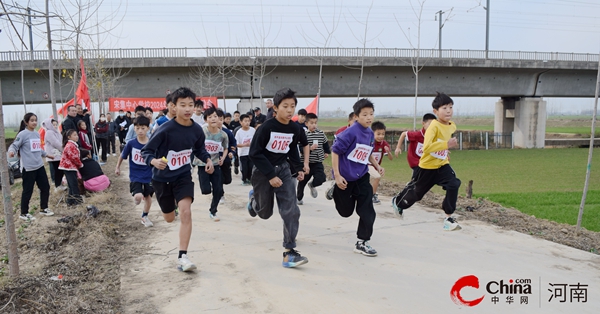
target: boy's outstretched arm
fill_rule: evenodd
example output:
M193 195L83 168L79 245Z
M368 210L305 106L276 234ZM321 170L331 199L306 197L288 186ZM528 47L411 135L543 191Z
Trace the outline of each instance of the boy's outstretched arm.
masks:
M396 158L398 155L402 153L402 148L401 148L403 143L404 143L408 131L403 131L405 132L402 132L397 144L395 151Z

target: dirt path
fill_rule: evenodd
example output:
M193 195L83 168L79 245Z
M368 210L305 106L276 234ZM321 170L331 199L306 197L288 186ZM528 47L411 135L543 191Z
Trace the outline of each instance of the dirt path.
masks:
M407 211L404 220L398 220L391 212L389 197L381 196L383 205L376 206L377 218L371 243L379 252L379 256L372 258L352 253L358 216L345 219L339 217L331 202L322 197L330 182L319 188L318 199L306 198L303 207L297 248L310 262L297 269L281 268L282 223L277 213L267 221L250 217L245 209L249 187L240 186L239 176L234 176L234 183L226 187L226 203L219 206L220 223L212 222L208 216L208 207L211 197L198 194L192 208L194 229L188 253L199 269L194 273L180 273L175 268L178 238L178 223L168 224L161 220L158 207L154 205L150 216L155 224L153 228L137 230L131 238L140 243L140 251L121 264L121 290L125 313L197 313L206 312L231 313L423 313L464 311L466 306L458 306L450 299L450 289L459 278L468 275L477 275L481 288L464 288L461 295L468 300L484 296L482 303L476 306L476 313L501 313L510 311L524 313L562 313L566 311L581 313L597 313L600 309L600 256L459 216L463 230L456 232L442 232L442 211L418 205ZM529 304L519 304L520 295L515 295L517 303L506 303L507 294L500 295L501 302L493 304L493 295L484 290L489 281L524 279L531 280L531 294L527 294ZM550 301L549 283L588 284L587 303Z

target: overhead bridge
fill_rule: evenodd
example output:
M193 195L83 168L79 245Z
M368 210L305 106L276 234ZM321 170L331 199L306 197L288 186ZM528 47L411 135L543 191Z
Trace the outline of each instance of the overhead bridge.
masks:
M418 95L429 97L440 91L452 96L501 97L496 106L496 131L523 133L521 141L516 133L515 145L523 147L544 147L544 136L546 111L542 97L594 97L599 54L506 51L414 49L374 48L325 48L279 47L255 48L153 48L80 50L78 54L84 58L91 96L96 99L102 90L105 96L134 97L164 97L167 92L186 85L200 95L233 98L259 98L272 97L277 90L283 87L292 87L299 97L314 97L318 92L319 72L322 64L321 97L352 97L357 95L360 82L360 95L366 97L392 97L415 96L415 72L418 68ZM0 52L0 74L2 82L2 96L4 104L21 104L23 100L21 88L22 71L26 103L48 103L48 51L28 52ZM72 98L74 84L69 76L79 64L75 51L53 51L57 99L64 101ZM361 82L361 65L364 69Z

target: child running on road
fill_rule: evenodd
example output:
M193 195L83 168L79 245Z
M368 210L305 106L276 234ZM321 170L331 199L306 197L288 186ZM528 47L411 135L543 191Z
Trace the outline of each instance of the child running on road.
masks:
M449 153L449 149L457 146L457 139L451 136L456 130L456 125L451 120L453 113L453 100L447 95L439 92L432 103L433 111L437 118L431 122L425 134L423 145L423 155L420 159L418 167L416 171L414 185L410 188L406 188L391 200L396 215L401 216L404 210L411 207L414 203L418 201L436 184L443 187L447 192L442 204L442 208L446 214L443 227L444 230L449 231L459 230L462 228L452 216L456 208L458 193L461 182L456 176L454 171L450 165L448 157Z
M182 87L171 93L175 115L173 119L163 124L154 134L142 150L142 156L146 164L153 167L152 185L156 193L156 197L165 220L169 223L174 221L176 205L179 209L179 215L181 222L179 236L178 270L186 272L196 269L196 265L190 261L187 254L192 228L191 204L194 198L194 185L191 175L190 157L192 153L201 160L207 162L204 168L207 173L212 173L214 169L210 156L205 149L204 143L205 139L203 130L198 124L191 120L191 116L194 110L194 101L197 95L188 88Z
M213 166L213 170L209 173L205 167L206 164L205 159L194 159L194 165L198 165L198 175L201 192L204 196L212 193L212 199L209 210L209 217L216 222L221 221L217 214L217 210L223 191L223 184L222 165L226 157L228 145L228 135L223 131L218 119L223 117L223 111L212 106L204 111L204 115L205 123L202 127L203 133L205 140L205 148L211 158ZM221 151L224 154L220 155Z
M385 139L386 128L384 123L377 121L372 123L371 128L373 130L374 134L375 141L372 155L380 166L384 155L388 156L389 160L393 160L393 156L391 153L391 149L389 143ZM381 179L381 175L379 173L372 164L369 164L369 173L371 177L371 184L373 188L373 204L379 204L381 203L378 197L377 190Z
M322 162L328 157L331 152L329 146L327 138L322 130L317 129L318 116L313 113L307 113L305 118L307 129L305 130L310 150L309 163L310 173L305 175L304 179L298 183L297 192L297 200L298 205L303 205L304 187L308 185L312 197L315 198L319 195L315 187L321 186L327 179ZM304 160L308 157L304 154L303 158ZM310 178L313 177L313 180L309 183Z
M420 159L423 154L423 145L425 132L428 128L432 120L436 120L436 116L431 113L427 113L423 116L422 125L422 129L418 131L404 131L401 135L398 141L397 146L395 150L396 157L402 153L402 146L406 138L408 139L409 143L407 154L407 161L411 169L413 169L413 174L411 178L411 181L415 179L415 175Z
M355 210L360 218L357 231L358 240L355 245L354 252L369 256L377 256L377 251L370 246L369 242L373 232L373 227L376 216L372 201L373 191L367 166L370 162L380 175L384 175L384 169L380 167L372 153L374 142L374 134L370 127L373 121L374 113L374 104L367 99L361 99L353 105L356 122L338 135L332 149L332 166L336 183L327 193L326 198L334 200L337 211L341 216L346 218L351 216Z
M246 114L240 115L241 128L237 132L235 137L237 142L238 151L238 155L240 159L241 170L242 176L242 185L251 185L251 180L253 164L249 156L250 144L255 134L256 130L250 127L250 117Z
M152 201L154 190L151 182L152 178L152 168L145 163L140 152L146 143L147 144L149 139L147 135L149 129L150 121L146 116L139 116L133 120L133 128L137 137L127 142L119 158L116 166L115 173L118 177L120 174L120 167L124 159L129 159L129 165L130 192L134 198L135 206L139 205L144 199L144 205L141 218L141 223L146 227L152 227L153 225L148 216Z
M249 193L248 212L253 217L258 216L263 219L272 217L275 197L284 224L283 233L283 243L284 249L282 267L291 268L307 263L308 259L295 250L299 225L300 211L296 202L296 190L293 175L297 173L298 180L303 181L305 173L309 172L308 159L302 164L298 151L298 142L303 148L304 156L309 156L309 148L304 130L296 123L291 120L295 110L297 102L296 93L289 88L284 88L275 93L274 100L274 107L277 112L276 117L268 120L258 129L251 143L249 155L255 166L251 180L253 188Z

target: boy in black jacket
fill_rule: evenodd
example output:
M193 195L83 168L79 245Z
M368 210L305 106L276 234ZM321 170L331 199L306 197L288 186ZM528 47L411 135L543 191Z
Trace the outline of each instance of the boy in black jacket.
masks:
M188 258L187 252L192 230L191 206L194 196L194 185L191 175L191 162L190 157L192 153L201 160L206 162L205 169L206 173L212 173L214 169L212 161L204 146L205 136L201 126L191 120L196 96L190 89L182 87L170 94L176 111L175 118L164 123L153 135L141 152L145 163L153 167L152 184L156 194L157 201L162 211L165 221L172 222L175 218L176 205L179 209L179 215L181 222L179 236L180 240L179 244L178 269L182 271L191 271L197 268Z
M274 99L274 106L277 113L276 117L265 122L257 130L250 147L249 157L255 166L251 178L253 189L249 194L248 210L251 216L258 216L263 219L269 219L273 213L274 199L277 199L279 211L284 223L284 236L283 243L284 249L282 266L288 268L295 267L307 263L308 259L295 250L299 223L300 211L296 203L296 192L293 175L297 173L298 180L303 181L305 173L309 173L308 157L302 165L298 151L298 142L303 148L304 155L308 156L310 152L305 132L299 125L291 121L297 102L296 93L287 87L276 92Z

